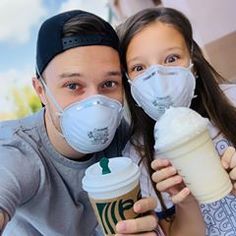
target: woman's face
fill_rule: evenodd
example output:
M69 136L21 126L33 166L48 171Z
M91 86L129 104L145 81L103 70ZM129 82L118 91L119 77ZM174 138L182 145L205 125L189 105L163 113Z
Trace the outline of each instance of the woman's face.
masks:
M166 66L179 66L188 67L190 63L190 57L189 52L187 46L183 37L172 25L163 23L159 21L157 21L147 26L133 37L127 49L126 57L127 67L127 71L130 79L132 80L145 71L149 67L154 64L158 64Z

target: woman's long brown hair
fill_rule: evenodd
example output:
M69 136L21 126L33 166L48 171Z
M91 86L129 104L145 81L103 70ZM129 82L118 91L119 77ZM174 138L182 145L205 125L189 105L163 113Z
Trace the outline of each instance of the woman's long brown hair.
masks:
M153 8L149 9L146 9L129 18L116 29L121 43L121 62L125 72L127 72L126 53L129 44L133 37L150 24L157 21L173 26L184 38L191 57L195 72L197 73L195 94L197 97L192 100L191 108L193 109L203 116L209 118L211 121L228 140L236 147L236 110L231 104L220 88L218 84L226 82L224 78L218 74L212 66L206 61L200 48L197 43L193 40L192 33L192 28L188 19L181 13L175 9L167 8ZM149 171L150 177L153 172L151 168L151 163L154 158L154 144L155 142L153 132L155 121L150 118L136 103L132 97L129 84L126 77L123 75L123 80L125 91L127 101L131 116L131 130L132 136L131 141L141 156L141 160ZM163 209L167 209L160 193L156 190L154 182L152 183Z

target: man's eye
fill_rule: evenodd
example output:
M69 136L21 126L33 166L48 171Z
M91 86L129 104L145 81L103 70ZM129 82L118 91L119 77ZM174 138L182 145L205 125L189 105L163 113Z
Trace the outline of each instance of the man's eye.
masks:
M103 85L102 87L105 88L114 88L112 87L116 86L117 82L113 81L106 81Z
M77 90L79 87L80 86L76 83L69 83L65 86L69 89L72 90Z

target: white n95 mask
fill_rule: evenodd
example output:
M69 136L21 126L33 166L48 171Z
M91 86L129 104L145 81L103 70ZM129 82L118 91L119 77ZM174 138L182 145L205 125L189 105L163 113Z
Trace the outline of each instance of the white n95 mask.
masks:
M122 107L121 103L113 99L100 95L95 95L88 98L70 105L71 106L66 107L60 115L60 122L62 133L66 140L68 144L76 150L82 153L92 153L100 151L106 148L110 144L114 137L116 131L119 125L122 118Z
M194 96L194 92L196 84L194 76L191 71L192 63L188 68L177 66L172 66L152 65L140 75L133 79L128 81L131 85L131 93L134 99L141 108L153 119L157 121L165 111L167 109L172 106L175 107L181 107L179 106L189 107Z
M77 151L84 154L97 152L102 150L109 146L113 139L116 131L120 123L122 118L123 112L122 104L118 101L107 97L102 95L95 95L78 102L76 102L63 109L59 105L49 90L47 86L43 80L42 81L47 93L58 110L59 112L60 123L62 135L70 146Z

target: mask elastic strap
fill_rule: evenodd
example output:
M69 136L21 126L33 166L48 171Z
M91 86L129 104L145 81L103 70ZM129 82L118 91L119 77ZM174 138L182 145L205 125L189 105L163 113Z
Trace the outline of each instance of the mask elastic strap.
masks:
M40 76L40 81L41 81L46 91L46 93L50 98L50 99L53 103L59 112L58 114L60 115L63 111L63 110L58 103L54 97L44 81Z
M186 68L190 70L194 65L193 64L191 59L190 58L189 66Z
M191 59L190 58L190 63L188 67L187 67L189 70L194 66ZM193 99L198 97L199 96L194 94L193 97ZM195 78L196 80L196 77Z
M58 113L59 117L63 111L63 110L58 103L52 94L48 87L44 81L44 77L40 74L36 66L36 71L39 77L39 79L43 85L43 86L45 89L46 93L49 97L50 99L53 103L59 112Z
M58 103L52 94L48 87L44 81L44 77L39 73L37 66L36 67L36 72L39 78L38 78L41 82L43 86L45 89L46 93L50 98L50 99L53 103L57 109L58 110L57 114L59 115L57 116L61 116L61 115L63 111L63 110ZM59 135L63 138L65 138L63 134L58 130L54 123L53 124L54 126Z
M127 72L125 72L125 75L127 79L129 84L132 84L132 81L129 76Z

